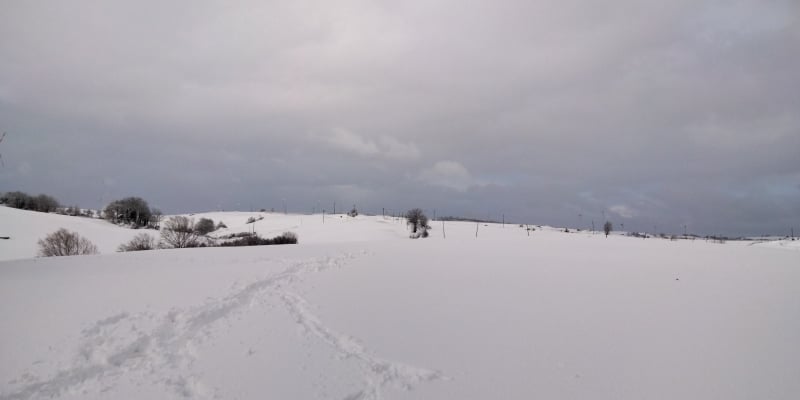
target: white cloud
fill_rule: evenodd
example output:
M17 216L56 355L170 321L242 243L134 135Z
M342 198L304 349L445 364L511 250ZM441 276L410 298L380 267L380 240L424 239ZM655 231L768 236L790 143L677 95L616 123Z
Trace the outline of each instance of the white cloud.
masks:
M379 153L378 147L373 141L367 140L356 134L348 130L339 128L335 129L333 135L328 138L328 143L338 149L350 152L364 156L371 156Z
M413 143L402 143L395 139L394 138L385 136L381 138L381 147L385 156L394 159L417 159L420 157L421 153L417 146Z
M429 168L422 171L419 176L420 180L431 185L444 187L463 192L469 188L481 184L474 179L466 168L460 163L453 161L439 161Z
M629 219L638 216L638 211L630 207L623 205L616 205L609 207L610 211L618 215L623 218Z
M327 143L337 149L360 155L366 157L380 157L398 160L409 160L418 159L421 153L418 147L413 143L403 143L392 137L387 136L383 136L376 142L346 129L338 128L333 130L333 134L326 138Z

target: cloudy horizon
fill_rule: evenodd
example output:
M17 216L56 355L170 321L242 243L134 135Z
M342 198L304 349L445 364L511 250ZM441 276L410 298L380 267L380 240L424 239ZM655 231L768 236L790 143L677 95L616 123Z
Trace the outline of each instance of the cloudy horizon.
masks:
M8 133L1 145L0 192L19 190L53 195L64 204L96 208L125 196L139 196L168 213L214 210L284 209L302 213L353 207L369 213L399 213L415 206L444 215L585 228L606 219L628 230L670 232L735 235L788 234L791 227L800 232L800 14L800 3L790 0L613 1L607 2L541 0L488 2L372 2L366 1L294 2L3 2L0 24L0 130Z

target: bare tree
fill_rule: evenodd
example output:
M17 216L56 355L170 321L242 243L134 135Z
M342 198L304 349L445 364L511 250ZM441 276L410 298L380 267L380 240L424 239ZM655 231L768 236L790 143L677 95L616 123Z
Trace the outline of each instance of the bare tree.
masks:
M118 247L118 251L121 252L137 251L152 250L157 248L157 244L155 238L149 234L145 233L141 233L133 238L129 243L122 244Z
M611 231L612 231L613 227L612 223L610 221L606 221L603 228L604 228L605 236L607 237Z
M160 224L164 217L162 212L158 209L155 208L151 210L151 214L149 222L150 227L154 229L158 229L160 228Z
M39 255L43 257L97 254L99 249L87 239L82 237L77 232L71 232L62 228L38 241L39 249Z
M416 237L417 232L424 237L427 237L428 219L421 209L415 208L416 209L409 210L406 214L407 224L412 225L412 233Z
M167 245L174 248L178 248L197 247L198 232L194 228L194 220L183 216L174 216L165 222L161 232L161 240Z

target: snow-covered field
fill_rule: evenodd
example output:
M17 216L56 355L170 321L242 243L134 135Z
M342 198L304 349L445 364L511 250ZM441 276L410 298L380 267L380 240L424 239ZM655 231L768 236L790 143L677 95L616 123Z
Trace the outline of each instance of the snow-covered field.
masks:
M120 228L101 221L0 208L0 236L13 236L0 243L0 296L0 399L74 398L99 399L219 398L228 399L791 399L800 398L800 248L793 242L757 244L659 240L560 232L546 227L530 233L514 225L481 224L476 239L474 223L446 222L446 240L437 220L428 239L409 240L403 222L381 217L331 217L261 213L211 213L194 215L224 221L229 228L220 234L250 230L247 217L264 215L254 228L267 238L289 230L298 233L300 245L114 253L116 246L143 231ZM77 231L97 244L103 255L36 259L36 240L61 226Z

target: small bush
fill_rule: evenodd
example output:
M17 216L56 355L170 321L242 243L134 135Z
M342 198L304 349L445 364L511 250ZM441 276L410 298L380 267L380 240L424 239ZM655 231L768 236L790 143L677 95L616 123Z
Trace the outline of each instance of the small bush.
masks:
M355 217L359 215L358 211L357 210L354 206L348 214L351 217Z
M62 256L97 254L98 250L96 246L87 239L82 237L77 232L71 232L62 228L38 241L39 249L39 255L43 257Z
M223 229L223 228L227 228L227 226L223 221L219 221L217 225L216 226L216 230Z
M298 242L298 238L296 234L292 232L284 232L283 234L272 239L273 240L273 244L297 244Z
M152 250L157 248L157 244L154 237L145 233L143 233L136 236L130 241L128 243L122 244L118 247L118 251L120 252L139 251Z
M195 225L194 227L198 234L202 236L207 235L215 230L215 226L213 220L206 218L201 218Z

